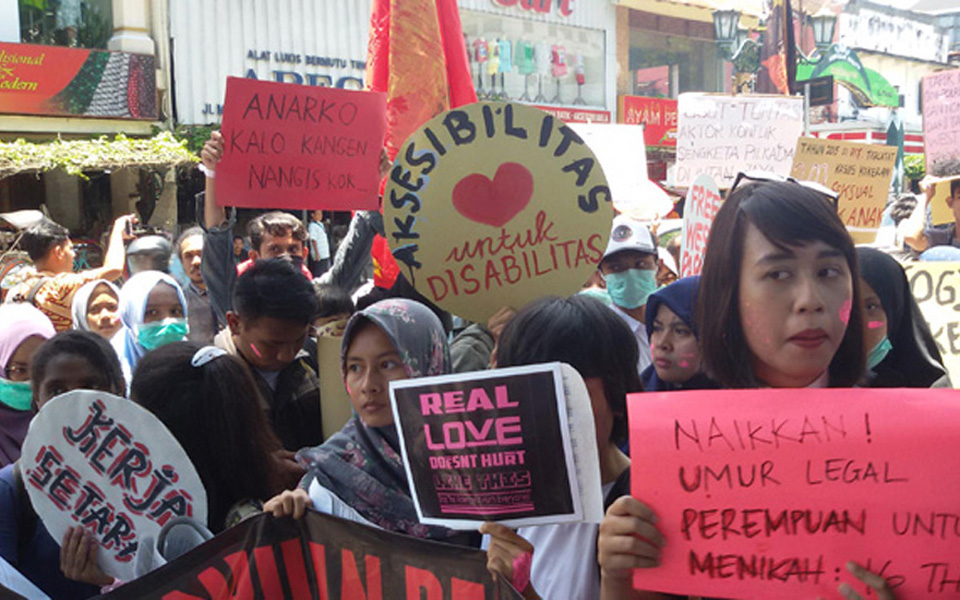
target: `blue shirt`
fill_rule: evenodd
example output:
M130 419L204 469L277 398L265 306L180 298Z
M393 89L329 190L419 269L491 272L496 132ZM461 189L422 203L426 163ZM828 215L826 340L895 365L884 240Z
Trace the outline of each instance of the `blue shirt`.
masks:
M51 536L39 518L34 516L34 530L28 541L22 548L18 548L20 525L29 526L29 517L33 507L22 505L15 479L14 464L0 469L0 556L23 575L52 598L69 600L88 598L100 594L100 589L96 586L77 582L67 579L60 570L60 546Z

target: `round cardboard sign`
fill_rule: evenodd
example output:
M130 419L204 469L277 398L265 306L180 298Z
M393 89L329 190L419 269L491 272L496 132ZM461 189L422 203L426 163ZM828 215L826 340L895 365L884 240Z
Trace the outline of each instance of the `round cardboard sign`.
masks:
M422 295L454 314L482 323L502 306L518 308L544 295L575 293L595 269L605 248L613 214L610 191L597 158L574 130L547 113L531 107L509 103L476 103L440 114L421 127L402 145L388 178L384 204L386 236L401 271Z
M45 404L32 421L22 448L21 470L31 503L52 537L60 543L68 527L79 525L92 532L100 543L98 563L104 572L124 581L134 579L134 565L139 542L145 534L156 537L164 523L175 516L189 516L206 525L207 513L206 493L195 468L177 441L158 418L130 400L99 391L75 390L62 395Z

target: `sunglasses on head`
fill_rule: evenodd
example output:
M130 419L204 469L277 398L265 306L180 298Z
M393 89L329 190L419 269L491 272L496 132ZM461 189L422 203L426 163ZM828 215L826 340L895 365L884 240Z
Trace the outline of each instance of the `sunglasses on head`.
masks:
M789 176L784 176L774 173L762 171L749 171L747 172L739 172L736 177L727 196L731 195L743 181L750 182L786 182L799 185L818 193L828 199L836 210L838 207L839 193L838 193L823 185L814 181L798 180Z

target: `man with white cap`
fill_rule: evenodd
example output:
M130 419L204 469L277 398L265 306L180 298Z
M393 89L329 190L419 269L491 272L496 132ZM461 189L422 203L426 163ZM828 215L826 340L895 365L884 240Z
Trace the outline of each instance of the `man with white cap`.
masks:
M598 267L613 304L611 308L623 319L634 333L639 349L638 374L652 363L651 351L644 324L645 310L648 298L657 288L656 276L659 262L656 243L649 229L641 223L621 214L614 219L609 242Z

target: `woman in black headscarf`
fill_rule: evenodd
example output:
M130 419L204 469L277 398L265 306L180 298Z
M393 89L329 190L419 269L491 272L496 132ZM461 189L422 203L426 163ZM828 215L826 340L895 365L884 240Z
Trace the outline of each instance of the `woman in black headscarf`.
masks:
M893 387L950 387L950 382L939 351L928 326L913 296L902 266L888 254L871 248L857 248L858 254L865 337L865 347L869 349L867 374L863 383L866 387L886 388Z

